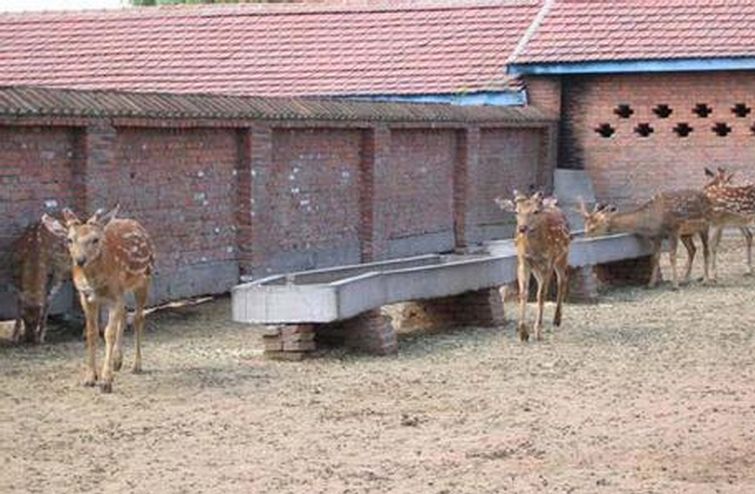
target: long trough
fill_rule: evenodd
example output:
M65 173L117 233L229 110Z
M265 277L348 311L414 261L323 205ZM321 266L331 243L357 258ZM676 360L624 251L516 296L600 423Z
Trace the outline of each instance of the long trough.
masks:
M482 289L502 286L516 280L516 254L511 239L488 243L481 252L462 255L429 255L278 275L240 284L232 289L232 316L234 321L246 323L264 324L328 323L353 317L366 311L397 302L445 297ZM621 234L595 238L576 237L572 242L568 262L574 268L645 256L650 253L649 245L634 235Z

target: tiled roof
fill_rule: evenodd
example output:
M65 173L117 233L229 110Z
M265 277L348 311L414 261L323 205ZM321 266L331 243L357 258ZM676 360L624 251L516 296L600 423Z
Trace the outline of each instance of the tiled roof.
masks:
M510 61L517 64L540 63L709 58L755 57L755 0L556 0L527 43Z
M245 120L335 120L358 121L433 122L503 122L528 124L548 122L547 118L534 107L462 106L431 104L364 102L318 98L282 97L266 97L126 92L109 90L76 90L19 86L13 87L0 87L0 117L84 117L165 118Z
M108 11L0 14L0 84L79 88L120 89L142 91L212 93L273 96L379 94L430 94L501 89L511 81L505 74L505 62L542 4L542 0L394 0L390 1L328 4L256 4L137 8Z

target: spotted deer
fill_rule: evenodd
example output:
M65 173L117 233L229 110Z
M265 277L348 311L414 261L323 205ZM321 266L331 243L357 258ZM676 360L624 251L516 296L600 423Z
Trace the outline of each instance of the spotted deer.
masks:
M19 342L23 327L23 340L28 343L43 343L45 339L47 318L51 303L64 283L70 276L70 267L64 241L49 232L42 222L38 221L27 227L11 246L10 263L13 267L11 275L11 286L16 295L17 307L17 314L12 336L13 342Z
M728 173L720 166L715 173L705 167L705 174L712 179L704 186L703 191L712 203L714 215L717 221L711 232L711 242L712 258L711 262L712 280L717 281L717 254L723 230L727 226L734 226L739 228L745 238L747 251L747 268L746 275L752 275L752 243L753 237L748 225L755 221L755 185L747 184L736 186L730 184L735 173Z
M536 340L542 339L542 330L544 306L544 298L555 270L557 280L557 303L553 321L554 326L560 326L562 317L562 307L566 292L568 279L567 265L570 240L569 226L565 214L559 209L555 198L544 198L542 193L538 192L529 197L514 190L514 200L496 199L496 203L504 210L516 213L517 227L515 241L517 256L517 274L519 289L519 310L518 335L522 341L529 341L529 331L526 319L526 311L530 278L534 274L537 284L537 297L538 311L534 329Z
M589 211L582 200L579 209L585 221L585 232L587 236L595 236L613 233L633 233L650 241L652 248L652 272L648 287L657 286L660 272L659 261L663 239L667 239L669 243L669 257L672 270L672 284L674 289L678 289L679 283L677 272L677 247L680 239L688 250L688 257L685 273L685 280L689 279L696 249L692 240L692 235L699 235L703 244L704 254L704 282L708 282L709 251L708 246L708 230L712 217L712 209L710 201L701 191L688 190L659 193L636 209L628 212L620 213L612 206L596 205L593 211Z
M63 211L65 227L58 221L46 215L41 220L51 232L66 239L71 260L73 282L79 293L86 318L87 369L83 385L94 386L97 382L96 359L95 355L96 349L99 308L104 304L109 307L108 320L105 332L105 355L99 382L101 391L107 393L112 392L113 372L119 370L122 364L121 340L125 322L125 295L132 291L136 302L134 322L135 344L135 356L132 371L137 374L142 371L141 340L144 323L144 313L154 262L153 247L147 231L136 221L129 219L115 219L118 207L105 214L101 209L84 223L69 209Z

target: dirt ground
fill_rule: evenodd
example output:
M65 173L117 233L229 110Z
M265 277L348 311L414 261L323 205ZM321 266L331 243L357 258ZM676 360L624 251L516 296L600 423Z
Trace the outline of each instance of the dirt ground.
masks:
M117 374L113 394L107 396L79 385L85 350L79 337L53 335L57 342L38 347L0 347L0 492L212 493L362 493L371 492L452 493L583 493L750 493L755 492L755 279L744 277L744 253L736 237L722 257L719 287L706 287L697 282L675 293L667 285L655 290L633 288L608 290L597 305L567 305L562 329L548 327L544 342L523 344L516 340L512 322L504 328L460 328L402 333L398 357L379 358L329 350L318 358L296 364L262 359L260 337L249 328L229 322L229 300L152 314L144 351L145 375ZM130 364L130 333L124 369Z

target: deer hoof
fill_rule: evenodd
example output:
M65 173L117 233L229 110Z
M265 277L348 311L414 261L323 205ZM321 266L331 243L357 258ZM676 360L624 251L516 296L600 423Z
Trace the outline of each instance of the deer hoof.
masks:
M101 393L106 394L112 393L112 382L102 381L99 385Z
M753 276L753 272L752 271L748 271L743 274L744 277L751 277Z
M119 371L122 367L123 362L123 358L122 353L118 353L114 355L113 367L114 371Z
M141 366L134 365L131 370L132 373L135 374L140 374L143 372Z
M96 374L93 374L88 376L83 380L82 385L86 387L93 387L95 386L97 382L97 378Z
M717 280L715 279L709 278L709 279L704 281L703 284L709 286L717 285Z
M529 332L526 325L524 324L520 324L517 331L521 341L526 343L529 339Z

